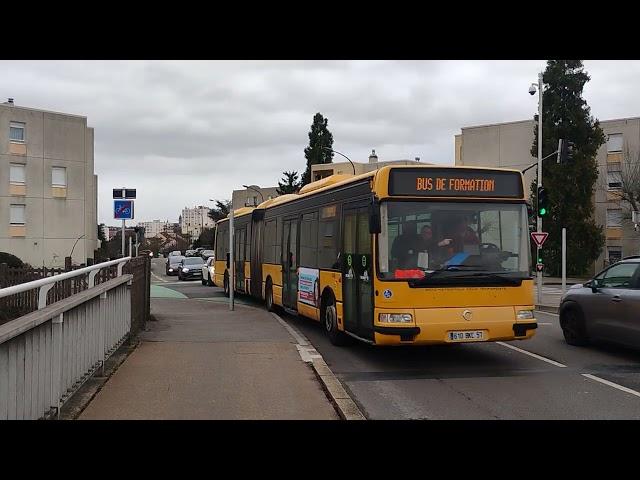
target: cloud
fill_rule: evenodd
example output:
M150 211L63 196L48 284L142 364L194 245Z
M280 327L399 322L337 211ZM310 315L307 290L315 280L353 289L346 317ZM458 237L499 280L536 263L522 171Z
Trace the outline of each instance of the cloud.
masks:
M328 118L335 148L357 161L365 161L373 148L381 160L420 158L425 162L453 164L454 136L464 126L530 119L537 110L537 97L526 92L546 63L542 60L519 61L1 61L0 96L13 97L18 105L84 115L95 130L96 172L99 176L99 221L113 225L111 188L124 185L138 188L137 220L177 219L183 207L206 203L209 198L229 198L233 189L247 183L275 186L283 170L305 171L304 151L313 114L320 112ZM640 73L640 61L585 61L585 68L592 77L584 92L594 116L604 119L639 115L640 99L634 92Z

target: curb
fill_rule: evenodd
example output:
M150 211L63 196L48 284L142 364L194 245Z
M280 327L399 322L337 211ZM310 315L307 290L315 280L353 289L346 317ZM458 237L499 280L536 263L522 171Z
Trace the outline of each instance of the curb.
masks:
M366 420L365 416L354 401L345 390L341 383L326 363L321 355L313 346L306 337L275 313L271 312L281 325L290 333L297 343L296 346L299 352L301 359L312 367L324 390L334 406L342 420Z
M321 382L326 393L327 393L339 414L343 420L366 420L366 418L353 400L346 391L340 382L327 365L321 355L320 358L315 358L310 362L317 376Z

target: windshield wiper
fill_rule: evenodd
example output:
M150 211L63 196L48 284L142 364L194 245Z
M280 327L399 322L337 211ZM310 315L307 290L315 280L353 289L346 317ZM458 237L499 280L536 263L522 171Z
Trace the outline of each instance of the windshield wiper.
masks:
M433 273L447 271L458 271L462 268L468 269L476 271L484 271L487 269L480 268L477 266L462 264L449 264L451 265L446 265L443 267L437 269L432 272L426 272L429 273Z

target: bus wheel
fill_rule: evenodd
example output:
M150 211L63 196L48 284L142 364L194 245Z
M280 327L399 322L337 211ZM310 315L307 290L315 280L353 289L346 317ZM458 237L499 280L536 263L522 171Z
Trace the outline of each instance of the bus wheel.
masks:
M265 291L265 302L267 311L272 312L276 311L275 310L275 305L273 299L273 290L272 285L270 279L267 283Z
M229 278L227 273L225 272L224 276L223 287L224 291L224 295L228 297L230 296L229 285Z
M350 344L350 338L345 333L338 330L337 315L337 310L335 305L335 301L332 296L328 296L323 302L323 305L321 310L322 314L322 321L326 332L332 344L338 346L344 346Z
M560 322L564 337L567 344L575 346L584 346L589 343L589 339L586 333L584 317L580 311L576 308L567 308L562 314L560 318Z

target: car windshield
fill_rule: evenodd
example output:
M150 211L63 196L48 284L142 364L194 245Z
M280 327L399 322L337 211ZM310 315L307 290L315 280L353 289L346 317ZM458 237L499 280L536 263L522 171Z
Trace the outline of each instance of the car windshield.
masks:
M171 256L169 260L170 264L173 265L179 264L184 258L183 256Z
M509 203L413 202L388 201L381 204L381 232L378 237L379 273L383 279L416 279L441 276L460 277L478 272L493 276L497 274L523 278L530 275L529 235L526 205Z
M185 258L183 262L184 265L200 265L204 263L202 259L200 258L192 257L194 258Z

